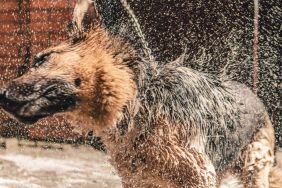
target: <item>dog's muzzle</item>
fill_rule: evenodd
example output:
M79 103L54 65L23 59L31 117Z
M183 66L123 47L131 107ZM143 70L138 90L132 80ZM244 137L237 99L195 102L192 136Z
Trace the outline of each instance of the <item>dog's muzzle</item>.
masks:
M55 82L51 84L47 83L38 88L34 86L36 84L17 84L11 83L7 86L0 88L0 105L3 109L14 117L21 122L28 124L32 124L42 118L53 115L53 114L70 110L70 108L75 106L76 98L71 89L64 84L60 82Z

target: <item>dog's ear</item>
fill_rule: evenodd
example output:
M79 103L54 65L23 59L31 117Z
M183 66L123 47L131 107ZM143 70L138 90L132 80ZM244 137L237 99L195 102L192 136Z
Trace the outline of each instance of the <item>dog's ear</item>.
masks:
M101 18L100 14L99 14L94 1L92 0L77 0L77 2L74 9L72 22L68 25L69 36L73 39L81 38L82 37L90 31L93 27L101 25Z

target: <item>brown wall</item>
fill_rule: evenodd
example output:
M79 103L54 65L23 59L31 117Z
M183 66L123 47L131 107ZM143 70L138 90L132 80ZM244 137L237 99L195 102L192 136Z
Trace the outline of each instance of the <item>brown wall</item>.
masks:
M66 30L67 25L70 19L74 4L74 0L1 0L0 3L0 84L4 83L15 77L16 77L18 68L24 63L29 64L32 60L34 55L43 49L65 39L67 35ZM63 140L75 138L79 138L82 136L73 132L71 126L66 121L61 118L51 118L42 121L31 127L24 126L20 126L1 112L0 113L0 135L12 136L17 135L30 138Z
M58 0L54 1L46 0L1 0L0 5L0 60L1 80L6 80L15 76L15 71L6 71L9 70L15 70L23 61L25 56L31 56L43 49L62 40L66 37L65 29L67 24L71 17L72 5L73 0ZM31 55L27 55L30 51Z

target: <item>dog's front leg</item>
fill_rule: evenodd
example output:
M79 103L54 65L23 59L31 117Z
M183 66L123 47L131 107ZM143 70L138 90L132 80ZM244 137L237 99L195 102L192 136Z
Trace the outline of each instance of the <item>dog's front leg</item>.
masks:
M168 143L163 145L158 142L158 144L153 144L152 141L149 145L145 144L142 149L143 151L141 155L144 156L145 166L147 166L141 170L142 177L142 181L146 180L146 183L150 183L153 185L157 185L161 187L178 188L212 188L216 187L216 174L213 166L211 162L208 157L204 154L199 152L193 148L184 148L176 144Z

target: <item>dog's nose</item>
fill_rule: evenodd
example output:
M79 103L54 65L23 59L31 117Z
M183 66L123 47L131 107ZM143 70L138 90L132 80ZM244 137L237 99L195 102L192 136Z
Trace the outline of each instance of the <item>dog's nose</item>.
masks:
M0 90L0 101L3 101L6 97L7 92L6 89L2 88Z

